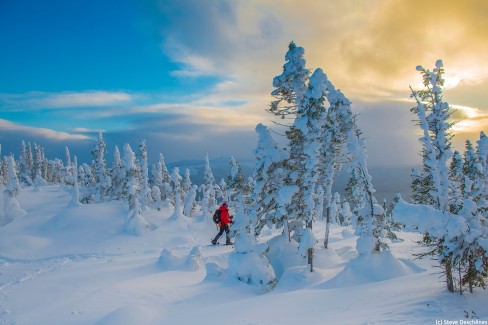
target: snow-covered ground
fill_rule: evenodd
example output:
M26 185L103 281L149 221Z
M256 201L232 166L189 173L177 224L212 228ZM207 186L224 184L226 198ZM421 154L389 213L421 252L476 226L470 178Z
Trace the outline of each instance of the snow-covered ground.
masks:
M356 238L350 228L332 227L328 251L317 244L315 251L315 272L311 274L305 266L285 269L274 291L266 293L226 276L227 258L233 248L229 246L212 246L209 239L216 234L215 225L198 217L169 220L173 211L146 211L142 214L152 227L139 237L127 235L122 231L128 208L119 201L70 207L71 196L59 186L46 186L35 192L32 188L24 189L19 197L20 205L28 214L0 228L0 324L94 324L98 325L125 324L401 324L460 324L476 316L479 324L488 323L488 293L482 289L461 296L447 291L438 270L430 260L414 260L412 254L423 249L414 243L421 237L414 233L397 233L401 240L390 244L391 251L380 255L358 256L355 248ZM314 226L315 237L323 239L324 224L318 221ZM276 234L268 229L261 240L267 240Z

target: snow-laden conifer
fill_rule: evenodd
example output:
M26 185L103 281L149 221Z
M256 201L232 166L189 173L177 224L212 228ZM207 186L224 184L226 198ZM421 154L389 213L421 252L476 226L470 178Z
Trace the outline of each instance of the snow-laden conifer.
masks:
M42 148L38 145L34 143L34 148L33 169L33 173L34 181L33 179L34 184L36 187L46 185L47 183L44 179L42 173L43 161L42 152Z
M139 177L140 185L140 203L143 209L147 209L151 202L151 195L149 185L148 155L146 143L146 139L141 139L139 143L138 150L138 169L140 173L140 179Z
M106 145L101 132L99 132L97 140L97 144L91 153L93 157L93 162L91 170L93 176L94 184L93 193L96 201L102 201L106 199L109 194L109 191L112 185L111 183L111 179L108 173L106 165L106 154L107 152Z
M185 198L184 205L183 213L184 215L189 217L193 217L197 206L196 201L196 194L198 187L197 185L192 185L187 194Z
M444 81L443 76L444 72L442 60L438 60L435 65L435 68L431 71L420 66L416 68L422 75L425 89L418 91L412 90L412 97L417 101L417 106L410 110L417 115L419 125L424 135L419 140L422 146L423 169L421 177L427 180L426 185L429 185L429 190L423 195L428 198L424 200L439 211L448 212L450 208L449 203L449 175L448 160L452 157L450 129L452 125L448 120L451 115L451 109L448 103L443 101L442 88ZM429 245L433 244L443 266L444 266L446 275L446 284L449 291L454 291L454 285L452 271L453 262L449 254L444 254L447 245L446 238L434 236L427 232L424 237L424 243Z
M179 169L178 167L174 167L171 174L171 183L174 193L173 195L174 199L174 210L173 214L170 218L170 220L176 220L182 217L183 215L182 211L181 192L181 182L182 178L180 174L179 173Z
M216 185L214 176L211 168L208 153L206 151L204 159L204 180L205 190L203 190L207 192L207 201L206 206L202 205L202 210L207 210L208 214L213 214L213 210L214 210L217 203L216 200L216 194L215 189Z
M464 198L462 191L463 186L464 182L463 163L463 159L459 152L455 151L452 158L450 165L449 180L450 178L449 189L450 207L449 210L450 212L456 214L461 210Z
M29 166L28 158L28 154L27 147L24 140L22 140L21 146L21 152L19 156L19 171L18 169L19 177L19 181L23 184L28 186L32 185L32 171Z
M120 152L118 146L115 146L113 160L110 172L112 184L111 192L111 196L118 200L123 199L125 195L124 192L124 185L126 174L124 167L121 160Z
M258 134L258 142L257 147L254 152L256 159L256 165L253 176L255 183L252 194L257 216L256 229L255 229L258 234L266 224L270 227L274 224L277 228L283 228L283 224L287 222L287 214L284 206L279 206L282 201L279 197L280 190L284 184L285 174L284 166L287 156L285 152L281 149L273 138L268 128L262 124L258 124L255 129Z
M343 218L341 213L342 211L342 207L340 195L338 192L335 192L332 199L330 209L330 222L338 225L342 225L342 222Z
M310 72L306 67L306 62L304 58L304 48L296 46L295 42L291 42L285 55L285 63L283 67L283 72L278 76L273 79L273 87L276 87L271 94L277 99L271 103L269 111L273 114L283 118L288 115L294 115L307 89L307 83L310 73Z
M80 200L80 195L78 179L78 165L77 158L78 157L74 156L72 167L72 183L73 181L72 197L70 205L74 207L81 205ZM71 166L71 161L70 164Z
M3 220L1 221L1 225L4 225L14 220L14 219L22 217L26 215L26 213L20 206L17 197L20 191L21 187L17 176L16 165L13 156L8 156L7 160L8 170L6 177L6 184L5 188L3 192L4 200L4 207Z
M228 182L231 192L232 205L235 209L234 220L232 231L235 236L235 251L229 255L229 271L230 275L248 284L259 286L268 291L273 287L276 282L274 271L264 253L268 249L264 244L258 248L254 233L255 233L252 220L249 215L248 204L246 201L250 196L251 191L250 184L246 181L239 165L235 159L231 156L230 160L231 172L228 178Z
M354 132L351 132L348 140L348 149L352 159L351 167L354 178L351 191L354 199L357 203L355 208L356 216L355 232L359 237L357 241L357 249L360 254L379 253L388 247L385 241L385 234L386 222L383 208L378 204L374 196L375 190L372 183L372 178L368 171L367 165L366 146L365 140L361 137L361 132L356 125Z
M188 168L185 168L184 175L182 179L181 186L181 191L182 199L184 200L186 197L192 186L190 171Z
M127 198L129 206L129 213L124 228L126 233L138 236L142 234L144 228L148 227L147 221L142 217L142 213L139 201L140 189L139 170L136 161L136 157L129 144L125 143L124 146L124 151L122 163L126 174L124 184L125 191L128 196Z

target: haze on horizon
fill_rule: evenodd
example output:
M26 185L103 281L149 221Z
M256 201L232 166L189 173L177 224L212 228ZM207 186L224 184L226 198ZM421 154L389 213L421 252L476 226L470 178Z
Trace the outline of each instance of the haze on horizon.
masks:
M240 0L231 2L223 0L165 0L75 1L47 0L42 2L28 1L4 1L0 6L0 139L3 154L18 154L21 139L45 146L48 157L64 157L65 145L84 162L88 160L98 132L103 130L110 154L115 146L127 142L135 147L141 138L147 139L150 157L153 161L161 151L169 162L185 159L201 159L207 150L211 157L232 155L239 158L251 158L256 142L254 128L257 123L272 125L270 115L265 111L271 100L272 78L281 72L288 43L292 40L304 48L309 69L321 67L336 87L341 89L352 102L367 141L370 165L411 166L419 163L418 129L412 120L409 84L419 90L422 78L415 69L418 64L431 69L438 58L443 60L446 72L445 100L455 108L455 149L462 149L466 138L476 140L488 124L488 18L488 1L357 0L301 1Z

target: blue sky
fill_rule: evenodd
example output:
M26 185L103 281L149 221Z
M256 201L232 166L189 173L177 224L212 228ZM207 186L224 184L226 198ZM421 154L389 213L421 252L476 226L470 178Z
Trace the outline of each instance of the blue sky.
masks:
M3 154L18 153L21 139L46 146L47 155L63 157L65 144L84 162L88 159L98 131L103 131L111 153L114 146L128 142L135 147L141 138L147 139L151 159L155 159L161 151L169 161L201 158L207 150L211 157L234 155L239 158L251 158L256 142L254 127L257 123L271 124L272 117L264 111L271 100L272 78L280 73L287 45L292 40L304 47L309 68L322 67L329 77L352 101L367 140L371 163L378 165L412 165L418 161L415 125L411 121L408 85L420 86L420 77L415 70L416 65L432 66L438 58L443 58L447 74L446 99L458 108L455 118L460 121L456 130L458 143L469 137L475 140L478 133L488 125L488 100L484 93L488 83L488 25L481 12L487 12L487 4L481 1L444 1L440 7L436 1L360 1L356 0L304 1L289 0L278 3L270 0L150 0L60 1L5 0L0 2L0 139ZM420 15L426 18L424 24L412 24L412 19ZM436 19L427 18L435 13Z

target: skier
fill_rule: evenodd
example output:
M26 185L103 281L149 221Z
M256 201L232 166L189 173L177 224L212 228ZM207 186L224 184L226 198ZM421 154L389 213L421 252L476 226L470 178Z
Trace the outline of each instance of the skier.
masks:
M219 207L220 213L220 223L219 221L218 225L220 228L219 232L213 240L211 241L213 245L216 245L218 240L225 230L226 234L226 245L233 245L233 244L230 239L230 226L233 222L232 220L233 216L230 216L229 213L228 207L226 202L225 202Z

